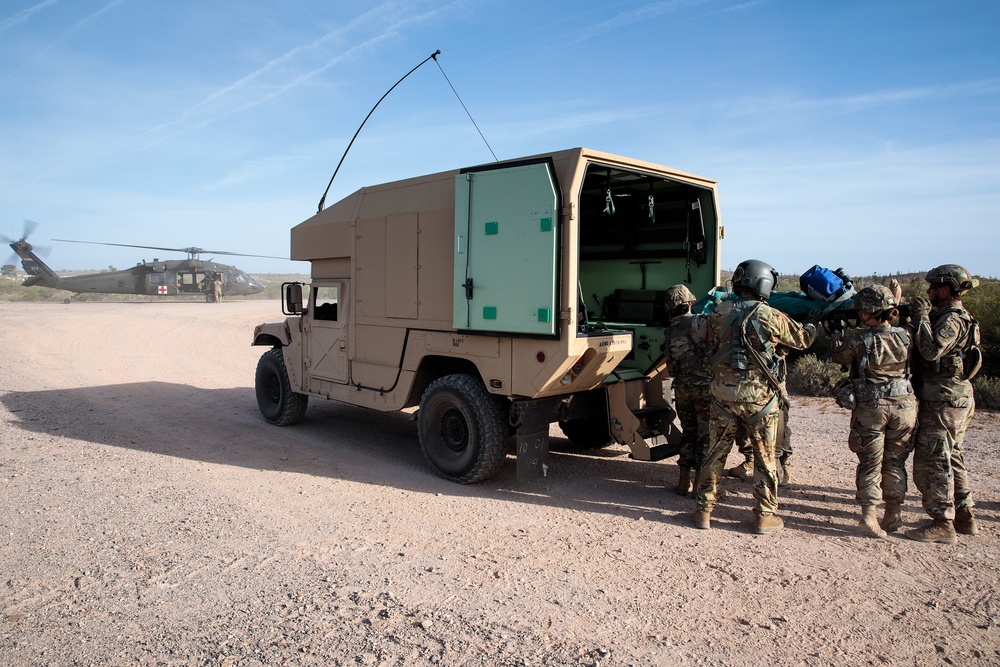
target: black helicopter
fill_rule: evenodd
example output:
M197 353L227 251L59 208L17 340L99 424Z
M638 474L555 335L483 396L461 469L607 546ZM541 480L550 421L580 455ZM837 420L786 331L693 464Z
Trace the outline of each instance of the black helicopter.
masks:
M176 248L57 239L55 241L138 248L187 253L189 258L180 260L167 260L153 259L151 263L144 260L131 269L66 277L60 277L37 256L27 238L38 224L26 220L24 235L18 240L4 239L21 260L23 269L28 275L21 286L41 286L81 293L134 294L156 296L194 295L202 294L209 303L215 300L213 286L216 276L222 281L222 296L242 296L256 294L266 289L262 284L237 267L200 259L202 254L288 259L283 257L245 254L225 251L211 251L196 247Z

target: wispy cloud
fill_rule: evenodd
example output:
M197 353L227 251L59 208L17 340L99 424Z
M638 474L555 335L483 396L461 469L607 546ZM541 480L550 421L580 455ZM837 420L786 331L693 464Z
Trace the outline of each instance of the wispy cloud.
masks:
M766 97L746 97L727 101L728 114L732 116L749 115L763 115L786 111L799 111L813 109L827 109L850 113L875 108L932 99L952 99L958 97L972 97L984 95L996 95L1000 90L1000 77L941 85L880 90L861 94L813 98L790 95L778 95Z
M59 35L55 43L59 42L81 30L85 26L98 18L102 15L126 1L124 0L113 0L96 11L89 14Z
M56 4L58 0L44 0L44 1L21 11L9 18L0 20L0 33L1 33L13 27L24 23L30 19L34 14L49 6Z
M43 58L57 46L73 35L79 32L86 26L110 10L125 2L125 0L113 0L107 4L86 16L61 33L47 46L21 65L6 72L4 78L8 79L31 64ZM38 5L25 11L9 20L15 19L26 12L34 12L50 4L54 4L58 0L48 0ZM7 26L0 24L0 33Z
M569 37L569 43L575 43L584 42L606 33L615 31L628 26L655 18L665 14L673 13L694 6L705 4L709 0L669 0L664 2L649 3L617 14L612 17L593 26L584 29Z
M751 1L738 4L728 7L723 10L724 13L733 13L751 10L771 3L772 0L751 0Z
M438 17L451 10L468 4L466 0L456 0L450 3L424 11L420 4L393 1L384 3L355 18L346 25L336 28L305 44L294 47L235 81L220 87L170 121L154 126L143 134L148 140L135 150L145 150L190 129L201 128L225 117L269 102L313 80L337 65L350 60L400 35L403 30ZM381 26L378 33L342 50L331 56L324 56L331 46L339 44L351 34L365 29L369 24ZM317 56L325 58L320 65L308 68L307 61Z

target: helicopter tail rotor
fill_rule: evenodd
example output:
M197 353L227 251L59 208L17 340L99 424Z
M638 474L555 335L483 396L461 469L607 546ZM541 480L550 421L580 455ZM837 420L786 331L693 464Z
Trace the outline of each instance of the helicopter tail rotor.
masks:
M24 242L34 231L37 227L38 223L32 220L26 220L23 221L23 229L21 239L16 239L10 238L5 235L0 234L0 239L7 244L14 243L19 241Z
M27 241L28 237L35 231L39 224L35 221L26 219L23 223L23 229L21 239L13 239L1 234L0 238L13 249L16 246L32 251L39 255L46 256L51 252L51 246L34 246ZM11 255L6 263L11 263L15 262L20 258L16 252Z

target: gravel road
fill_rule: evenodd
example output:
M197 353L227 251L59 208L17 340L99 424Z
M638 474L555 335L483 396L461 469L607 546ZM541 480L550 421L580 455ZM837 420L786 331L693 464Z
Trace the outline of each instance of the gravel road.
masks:
M437 478L423 461L410 415L378 413L314 399L302 424L282 429L266 424L258 413L251 383L261 348L249 347L252 325L281 318L277 302L143 303L0 304L0 582L0 665L212 665L222 667L301 665L993 665L1000 663L998 543L1000 512L1000 419L996 413L978 413L965 445L982 532L950 546L861 538L854 496L855 457L847 448L848 414L826 399L796 398L791 412L797 459L791 486L782 489L783 532L763 537L749 534L752 500L749 486L728 478L710 532L692 528L692 499L673 494L676 464L634 462L621 447L579 454L555 430L549 478L518 483L512 457L497 477L478 485L460 486ZM909 527L925 520L912 487L903 515Z

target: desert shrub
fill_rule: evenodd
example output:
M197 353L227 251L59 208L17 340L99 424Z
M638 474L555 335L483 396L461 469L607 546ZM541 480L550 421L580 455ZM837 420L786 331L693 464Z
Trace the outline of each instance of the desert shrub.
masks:
M984 360L983 374L997 377L1000 373L1000 280L982 280L979 287L972 290L962 298L963 304L978 321L980 325L981 343Z
M976 409L1000 410L1000 377L995 377L979 375L973 381L973 385L975 394Z
M814 354L807 354L794 361L789 370L787 381L787 386L790 392L797 394L811 396L831 396L834 386L847 375L838 365L831 362L822 360Z

